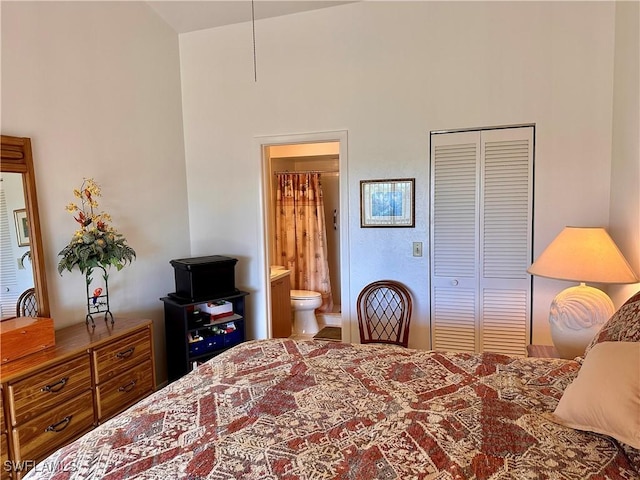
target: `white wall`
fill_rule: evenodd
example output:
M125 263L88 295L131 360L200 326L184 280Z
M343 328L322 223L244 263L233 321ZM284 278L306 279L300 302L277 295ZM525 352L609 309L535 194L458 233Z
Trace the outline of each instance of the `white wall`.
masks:
M252 292L248 305L257 336L265 334L264 266L259 265L261 236L260 152L254 147L256 136L348 130L350 249L350 298L342 302L354 304L358 292L367 282L384 277L406 282L416 299L410 346L429 347L429 303L428 256L412 257L411 242L421 241L428 247L429 130L527 123L536 123L534 256L538 255L565 225L607 225L609 214L615 3L595 2L362 2L260 21L256 25L257 79L254 83L251 24L241 24L180 35L180 47L186 156L190 212L192 252L228 254L240 258L238 283ZM363 179L416 177L416 227L412 229L359 229L359 181ZM533 342L550 343L547 318L550 299L568 283L535 278ZM358 327L352 322L353 339Z
M64 209L73 199L72 189L80 187L83 177L93 177L102 187L101 208L112 215L114 224L137 252L137 260L120 272L112 271L109 280L111 310L117 316L141 316L155 321L158 380L165 380L163 308L159 298L173 289L173 271L168 260L190 255L177 35L143 2L2 2L2 134L32 137L51 309L56 328L83 321L86 313L84 278L78 271L57 274L58 252L67 244L76 228L74 220Z
M640 276L640 87L640 2L616 2L615 60L613 110L612 178L611 182L610 233L626 257L636 274ZM619 305L640 289L640 284L611 287L610 293L616 305Z

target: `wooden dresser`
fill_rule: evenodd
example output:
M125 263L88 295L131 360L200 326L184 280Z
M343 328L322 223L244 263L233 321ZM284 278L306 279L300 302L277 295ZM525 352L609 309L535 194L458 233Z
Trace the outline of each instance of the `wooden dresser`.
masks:
M2 449L1 478L11 478L8 471L29 469L54 451L153 392L156 386L154 362L152 324L150 320L116 318L114 325L97 320L95 329L82 323L56 331L56 346L0 366L2 413L1 435ZM21 473L13 472L13 478L20 478Z

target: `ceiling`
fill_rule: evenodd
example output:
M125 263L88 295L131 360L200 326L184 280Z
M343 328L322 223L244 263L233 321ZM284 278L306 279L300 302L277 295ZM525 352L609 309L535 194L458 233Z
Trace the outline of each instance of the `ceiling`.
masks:
M166 1L161 0L145 2L178 33L183 33L237 23L252 21L252 0L230 0L194 1L190 0ZM321 1L305 0L285 1L255 0L253 4L254 16L256 20L329 7L353 2L333 0Z

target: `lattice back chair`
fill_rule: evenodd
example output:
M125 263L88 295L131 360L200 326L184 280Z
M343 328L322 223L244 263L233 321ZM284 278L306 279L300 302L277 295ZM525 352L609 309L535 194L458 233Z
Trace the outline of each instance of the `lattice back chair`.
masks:
M19 297L17 301L16 308L16 317L37 317L38 313L38 306L34 288L29 288L22 293Z
M357 311L361 343L382 343L399 345L404 347L408 346L409 331L412 309L412 298L406 287L401 283L390 280L380 280L367 285L360 293L357 300Z

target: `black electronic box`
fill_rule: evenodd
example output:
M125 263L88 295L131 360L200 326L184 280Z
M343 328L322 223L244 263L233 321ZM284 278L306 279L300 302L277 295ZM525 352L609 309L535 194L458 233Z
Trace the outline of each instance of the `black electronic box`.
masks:
M235 265L238 259L217 255L170 260L170 264L174 267L176 291L175 296L193 301L211 299L235 293Z

